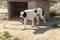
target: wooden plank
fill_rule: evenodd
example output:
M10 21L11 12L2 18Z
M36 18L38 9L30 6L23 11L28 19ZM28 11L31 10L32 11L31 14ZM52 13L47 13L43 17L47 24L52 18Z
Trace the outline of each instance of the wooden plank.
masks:
M9 2L28 2L28 0L6 0Z

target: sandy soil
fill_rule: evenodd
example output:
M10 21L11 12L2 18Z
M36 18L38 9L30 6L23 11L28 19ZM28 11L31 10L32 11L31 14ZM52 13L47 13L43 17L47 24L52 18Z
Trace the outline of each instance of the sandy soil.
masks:
M11 35L18 37L21 39L26 40L60 40L60 28L55 28L48 26L54 23L59 23L60 23L59 19L57 22L54 21L52 22L47 22L45 26L44 24L39 26L33 27L30 26L32 25L27 25L26 30L22 30L23 26L23 25L19 20L15 21L17 20L14 21L13 19L12 21L8 21L7 23L7 21L3 21L3 23L0 23L0 32L3 31L9 31ZM6 26L5 24L6 22ZM5 25L5 26L4 27L4 25ZM6 27L6 28L5 29L5 27ZM12 40L13 40L13 39L12 38Z

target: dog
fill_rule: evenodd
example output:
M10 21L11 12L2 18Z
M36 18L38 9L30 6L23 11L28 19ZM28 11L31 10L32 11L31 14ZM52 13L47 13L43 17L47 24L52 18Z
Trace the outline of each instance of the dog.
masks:
M24 19L24 28L23 29L27 28L26 27L27 22L27 18L28 20L32 20L32 28L34 25L34 19L36 16L37 21L36 25L40 24L39 23L39 17L44 20L44 23L46 23L46 21L44 17L44 10L41 8L33 8L35 9L31 9L25 10L20 12L20 19Z

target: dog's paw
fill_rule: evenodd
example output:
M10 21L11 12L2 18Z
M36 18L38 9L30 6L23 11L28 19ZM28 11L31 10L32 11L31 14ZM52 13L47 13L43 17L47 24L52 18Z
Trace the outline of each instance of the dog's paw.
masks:
M27 28L22 28L22 30L25 30Z
M38 23L36 23L36 26L38 26Z
M34 27L33 25L32 27Z
M26 29L21 29L24 30Z
M46 21L43 22L46 23Z

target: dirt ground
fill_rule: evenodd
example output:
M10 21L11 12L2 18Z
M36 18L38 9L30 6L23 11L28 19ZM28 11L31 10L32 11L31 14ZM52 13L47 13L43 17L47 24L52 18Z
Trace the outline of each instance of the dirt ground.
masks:
M21 20L15 20L7 21L9 20L4 21L0 21L0 32L5 31L9 31L11 35L18 37L23 40L60 40L60 28L54 28L49 25L56 23L60 23L60 20L56 19L58 20L53 20L46 23L47 24L40 23L40 25L35 27L31 27L31 25L27 25L26 30L22 30L23 26L23 24L19 21ZM41 25L42 24L44 25Z

